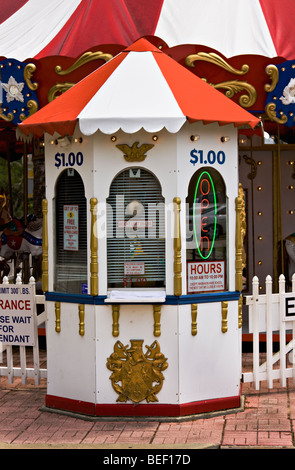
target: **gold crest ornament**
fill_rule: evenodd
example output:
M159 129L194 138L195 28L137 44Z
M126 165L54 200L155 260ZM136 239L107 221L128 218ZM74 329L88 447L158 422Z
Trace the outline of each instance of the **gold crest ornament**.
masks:
M124 153L124 157L126 161L131 162L140 162L146 159L146 154L150 149L154 147L154 145L152 144L143 144L139 147L138 148L139 142L134 142L132 146L131 147L126 144L119 144L115 146Z
M129 399L136 403L138 403L146 399L147 402L154 402L158 401L156 395L162 388L164 377L162 372L168 368L167 358L161 353L159 343L155 340L151 346L145 346L147 349L145 355L142 349L143 340L135 339L137 340L130 340L131 347L125 346L118 340L114 346L114 351L107 360L106 366L112 373L110 378L113 388L118 395L117 402L125 402Z

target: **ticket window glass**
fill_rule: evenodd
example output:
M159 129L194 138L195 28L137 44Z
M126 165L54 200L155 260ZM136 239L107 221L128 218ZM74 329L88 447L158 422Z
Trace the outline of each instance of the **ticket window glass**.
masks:
M107 266L108 288L163 288L165 284L165 218L164 199L162 195L160 183L154 175L145 169L135 167L126 169L116 176L110 187L109 197L107 201L107 218L108 222L107 243Z
M82 294L87 293L87 224L86 201L84 188L84 184L81 177L77 171L73 169L67 169L61 173L56 184L55 201L55 261L54 284L54 290L58 292L77 294Z
M186 245L187 263L187 290L188 294L223 291L227 289L226 269L227 265L227 200L225 184L221 175L216 169L201 168L192 177L189 185L186 208L186 215L187 237Z

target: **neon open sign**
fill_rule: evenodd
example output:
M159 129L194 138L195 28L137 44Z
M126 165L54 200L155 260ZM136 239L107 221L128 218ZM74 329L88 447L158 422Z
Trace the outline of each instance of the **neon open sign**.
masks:
M208 259L212 252L214 245L216 235L217 217L217 204L215 187L211 176L207 171L203 171L200 175L197 182L194 196L193 213L193 225L195 238L198 251L199 254L202 259ZM210 216L210 226L213 226L213 235L211 241L209 237L209 228L208 211L212 206L212 199L213 201L213 208L212 212L213 216L213 224Z

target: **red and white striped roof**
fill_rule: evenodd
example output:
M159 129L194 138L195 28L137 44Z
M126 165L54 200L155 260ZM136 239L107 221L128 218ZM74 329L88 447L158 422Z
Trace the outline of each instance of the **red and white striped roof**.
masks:
M270 57L281 56L287 59L295 59L295 0L159 0L1 0L0 17L0 55L20 60L55 55L77 56L91 47L103 44L120 44L127 47L142 36L153 35L160 37L169 47L182 44L196 44L208 46L228 57L245 54L257 54Z
M221 125L232 123L236 126L247 125L254 127L259 123L258 119L216 90L145 39L140 39L79 82L66 92L25 120L19 127L26 134L31 132L38 136L46 132L52 134L56 131L62 135L72 135L77 122L83 135L90 135L99 130L109 135L120 129L127 133L133 133L142 128L149 132L155 132L164 128L173 133L177 132L187 120L191 122L200 121L207 123L217 122Z

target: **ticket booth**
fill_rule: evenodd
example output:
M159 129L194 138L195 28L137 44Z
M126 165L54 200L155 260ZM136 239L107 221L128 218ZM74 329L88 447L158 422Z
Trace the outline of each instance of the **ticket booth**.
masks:
M241 125L257 126L258 120L145 40L139 40L19 126L26 133L45 134L46 198L43 202L43 283L47 306L47 357L48 377L46 407L96 416L180 416L240 407L241 337L242 217L243 199L239 192L237 146L237 127Z

